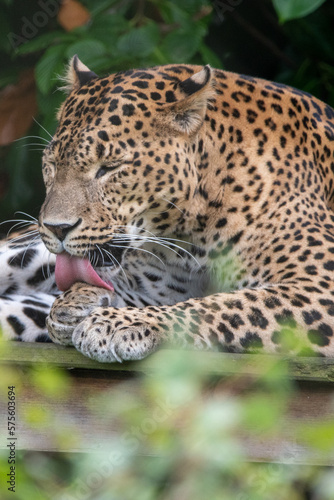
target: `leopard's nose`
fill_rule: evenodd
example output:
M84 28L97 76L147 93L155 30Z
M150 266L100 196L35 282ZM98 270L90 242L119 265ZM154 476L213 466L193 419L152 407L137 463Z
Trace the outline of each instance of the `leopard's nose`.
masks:
M44 222L44 226L48 228L58 239L58 240L62 242L66 237L68 233L80 224L82 220L80 217L76 222L72 224L68 223L52 223Z

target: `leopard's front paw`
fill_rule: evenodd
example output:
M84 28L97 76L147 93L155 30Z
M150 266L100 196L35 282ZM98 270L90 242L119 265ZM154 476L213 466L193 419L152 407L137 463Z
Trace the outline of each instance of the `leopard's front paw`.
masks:
M115 293L100 287L89 285L80 282L72 285L70 289L61 295L56 299L48 316L46 322L49 334L53 342L68 345L72 345L72 335L76 326L96 308L102 306L104 307L112 305L115 298Z
M95 360L102 362L121 362L124 360L139 360L154 352L163 340L162 336L154 322L151 318L145 317L145 313L141 310L133 308L112 309L104 308L99 308L95 310L75 328L72 338L73 345L81 352L85 355Z

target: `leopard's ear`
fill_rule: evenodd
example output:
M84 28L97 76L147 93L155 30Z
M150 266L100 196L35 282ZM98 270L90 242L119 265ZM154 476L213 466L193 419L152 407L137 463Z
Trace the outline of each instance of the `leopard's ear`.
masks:
M181 93L187 96L181 99L165 108L166 116L170 125L178 132L184 133L191 135L197 132L204 120L209 100L215 97L213 72L210 66L206 65L202 70L183 81L178 84Z
M83 85L87 83L93 78L97 78L99 77L84 64L80 60L77 55L74 55L70 61L64 78L65 84L62 88L68 92L70 92L79 88Z

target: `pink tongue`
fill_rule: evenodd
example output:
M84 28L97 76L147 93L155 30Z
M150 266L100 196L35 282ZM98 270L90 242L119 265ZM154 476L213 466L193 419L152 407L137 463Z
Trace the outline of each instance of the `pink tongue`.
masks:
M73 284L80 281L107 289L113 291L112 285L107 283L100 278L93 268L89 260L72 256L67 253L57 254L56 261L55 272L56 284L61 291L66 291Z

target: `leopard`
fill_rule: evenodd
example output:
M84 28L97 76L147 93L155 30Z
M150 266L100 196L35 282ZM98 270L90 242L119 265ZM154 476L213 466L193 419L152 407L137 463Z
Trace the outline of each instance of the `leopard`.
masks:
M42 168L46 194L37 223L4 240L0 250L1 287L0 318L3 336L9 339L27 341L48 341L74 347L85 356L104 363L140 360L164 346L234 353L334 356L334 109L310 94L286 85L205 66L176 64L122 71L100 78L75 55L68 65L64 88L67 96L59 110L57 130L44 150Z

